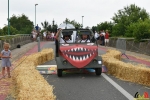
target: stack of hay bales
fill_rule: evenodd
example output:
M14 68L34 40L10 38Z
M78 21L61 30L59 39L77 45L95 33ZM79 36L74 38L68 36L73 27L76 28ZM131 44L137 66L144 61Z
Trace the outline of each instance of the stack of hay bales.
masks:
M140 65L134 65L130 63L126 63L121 61L121 52L114 50L108 50L106 54L102 55L103 62L106 67L107 67L108 71L107 73L116 77L122 80L138 83L143 85L150 86L150 68L143 67Z
M15 100L55 100L56 98L56 97L53 93L53 86L49 85L47 81L45 80L43 76L41 76L39 72L36 70L36 66L39 64L41 64L49 60L55 59L54 58L54 56L53 49L45 49L40 52L27 56L24 57L20 59L17 63L17 65L12 74L12 81L11 92L13 97L17 99Z

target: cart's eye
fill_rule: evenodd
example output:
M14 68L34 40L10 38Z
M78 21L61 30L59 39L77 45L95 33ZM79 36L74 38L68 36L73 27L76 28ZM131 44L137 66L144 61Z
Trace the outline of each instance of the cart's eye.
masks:
M67 62L67 60L63 60L63 64L66 64Z
M95 59L93 59L93 62L97 62L97 60Z

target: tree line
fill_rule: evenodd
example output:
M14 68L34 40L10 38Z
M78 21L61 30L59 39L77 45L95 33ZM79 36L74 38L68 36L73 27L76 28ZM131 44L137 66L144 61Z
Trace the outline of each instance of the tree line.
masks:
M95 31L105 30L109 30L109 31L111 34L111 36L116 37L132 37L136 39L134 40L140 41L142 39L149 39L150 37L150 17L148 11L147 13L145 9L142 9L134 4L130 4L132 5L122 8L124 9L118 10L117 14L116 12L112 18L113 21L108 22L108 21L100 23L95 26L92 27L92 30Z
M111 19L113 20L109 22L108 21L102 22L101 22L95 26L92 26L92 28L93 32L97 31L98 32L102 30L108 30L111 36L116 37L132 37L139 41L139 40L143 39L147 39L150 38L150 17L148 12L143 8L141 8L135 5L136 4L132 4L128 6L127 6L122 9L118 10ZM29 20L29 18L25 15L23 14L20 16L13 15L10 19L10 35L19 34L31 34L32 29L34 29L34 27L33 22ZM41 22L41 24L43 28L42 32L45 31L57 32L58 25L53 22L52 24L49 24L48 20L43 22ZM74 20L70 20L67 18L62 22L72 24L76 27L74 28L82 28L82 24L79 23ZM8 27L7 25L1 29L0 30L0 35L7 35L8 33ZM88 26L85 28L89 28Z

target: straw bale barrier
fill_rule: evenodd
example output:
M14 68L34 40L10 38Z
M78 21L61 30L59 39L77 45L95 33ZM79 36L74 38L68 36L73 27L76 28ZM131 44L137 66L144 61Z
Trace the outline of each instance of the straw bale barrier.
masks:
M141 65L134 65L130 63L126 63L121 61L121 52L120 52L116 50L108 50L106 54L102 55L103 62L106 67L107 67L108 71L107 73L116 77L117 78L121 79L122 80L128 81L140 84L148 86L150 86L150 68L144 67Z
M53 93L53 91L54 87L50 85L49 84L40 73L36 70L36 66L45 62L49 60L55 59L54 58L54 56L53 49L45 49L40 52L26 56L22 57L21 59L17 61L16 66L13 72L12 73L12 80L11 91L12 97L13 97L17 100L55 100L56 98L56 97Z

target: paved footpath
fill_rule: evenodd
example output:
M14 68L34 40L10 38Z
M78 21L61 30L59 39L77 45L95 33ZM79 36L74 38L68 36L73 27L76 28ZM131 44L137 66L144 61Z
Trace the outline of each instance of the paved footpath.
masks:
M34 53L38 52L38 47L37 42L31 42L33 43L29 43L23 46L20 47L22 48L19 48L12 50L12 62L17 61L17 59L19 59L21 57L26 55L26 56L31 54ZM0 100L5 100L5 98L6 98L10 83L10 79L6 78L7 79L1 79L2 76L0 71ZM142 63L148 66L150 66L150 61L145 60L141 59L137 59L140 58L140 57L143 58L150 59L150 56L144 55L139 54L131 52L127 52L127 57L128 55L129 59L137 63ZM40 48L47 48L52 47L48 45L51 45L50 42L41 42L40 46L42 47ZM114 48L99 46L99 50L106 51L108 49L114 49ZM123 55L122 58L126 59ZM0 63L1 65L1 60ZM13 66L12 69L14 66L13 64ZM136 58L137 56L138 58ZM53 44L54 46L54 43Z

